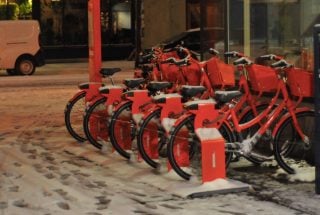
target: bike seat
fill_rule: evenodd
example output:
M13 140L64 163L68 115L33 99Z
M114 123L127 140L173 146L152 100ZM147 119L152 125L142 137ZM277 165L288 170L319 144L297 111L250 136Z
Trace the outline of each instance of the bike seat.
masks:
M78 86L80 90L89 89L90 82L85 82L78 85ZM101 84L101 86L104 86L104 84Z
M175 93L170 93L172 94L161 94L153 97L153 101L156 103L165 103L166 101L166 99L171 98L181 98L183 97L179 94Z
M111 88L112 89L122 89L124 93L124 89L125 90L122 86L113 86L107 85L109 86L104 86L99 88L99 92L102 94L109 94Z
M238 97L242 95L243 94L239 91L216 91L215 94L215 99L220 102L225 103L229 102L233 99Z
M125 79L123 82L123 83L126 87L130 88L130 89L139 87L140 85L145 83L147 81L143 78L134 78L130 79Z
M196 96L203 93L204 91L205 93L206 88L203 86L182 86L181 90L180 91L180 92L183 97L187 97L188 98Z
M121 71L121 68L101 68L100 73L101 74L103 75L101 76L111 76L116 73Z
M89 89L89 82L84 82L86 83L81 83L78 85L79 89L83 90L84 89Z
M170 88L174 85L173 84L169 82L160 82L152 81L154 82L151 82L147 85L147 89L150 91L154 92L156 91L160 91L165 89Z
M216 102L216 101L212 99L209 99L205 100L199 100L191 101L184 103L184 107L189 110L198 110L199 103L200 104L214 104L215 106Z

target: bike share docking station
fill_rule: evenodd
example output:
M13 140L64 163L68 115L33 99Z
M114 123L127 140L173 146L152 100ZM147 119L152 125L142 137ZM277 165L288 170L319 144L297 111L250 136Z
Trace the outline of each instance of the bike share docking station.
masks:
M168 177L173 170L166 174L156 175L147 169L148 167L144 166L141 168L140 164L129 167L126 162L112 161L113 157L109 158L108 166L116 171L120 168L122 168L121 172L126 172L129 178L131 177L148 183L165 190L176 195L184 197L199 197L217 194L222 194L226 193L247 191L251 187L247 184L233 180L226 179L225 156L225 142L218 130L215 128L202 128L202 122L204 119L200 117L195 127L196 134L200 140L202 155L201 154L202 164L202 181L198 181L192 180L188 181L175 177ZM101 51L100 6L100 1L88 0L89 34L89 78L91 83L89 86L90 91L89 93L90 97L86 98L87 103L93 96L98 94L99 86L100 88L101 77L99 73L101 66ZM204 104L199 104L199 111L203 112L206 117L204 118L208 118L208 112L210 114L209 120L214 120L215 114L210 111L214 110L214 104L206 103ZM137 114L138 107L133 107L133 114ZM147 100L150 98L145 97L141 100ZM137 170L132 172L135 166ZM139 121L139 116L135 119ZM160 179L155 179L155 177L160 177ZM136 92L140 94L145 92ZM161 116L165 118L167 116Z
M198 104L197 112L194 127L196 134L200 141L201 153L201 160L202 182L191 180L187 182L183 182L170 192L183 197L202 197L217 194L222 194L249 191L250 185L235 180L227 179L226 176L225 153L225 140L221 135L217 128L204 128L203 125L204 120L214 120L218 115L213 113L215 109L215 103L209 103ZM210 113L210 117L209 115L205 113Z

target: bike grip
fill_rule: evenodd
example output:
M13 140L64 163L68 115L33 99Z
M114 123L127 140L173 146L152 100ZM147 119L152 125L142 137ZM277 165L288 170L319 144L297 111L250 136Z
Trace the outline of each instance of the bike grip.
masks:
M258 57L258 59L265 60L272 60L279 61L283 59L281 56L278 56L273 54L269 54L267 55L263 55Z
M283 59L280 60L270 65L272 68L288 67L292 66Z
M267 54L269 55L263 55L258 57L258 59L265 60L273 60L275 55L271 54Z
M170 57L165 60L160 62L160 64L171 63L175 63L176 62L175 59L176 58Z
M225 51L224 56L230 58L231 57L235 57L239 58L244 57L244 54L234 51L230 51L232 52L226 52Z
M189 62L188 58L185 58L177 61L175 60L173 63L178 66L186 64Z
M148 53L148 54L141 55L141 57L143 60L147 60L152 58L153 56L153 54L152 53Z
M173 48L168 48L164 50L163 49L163 53L168 53L176 50L175 47Z
M248 65L253 63L245 57L242 57L238 59L233 62L234 65L242 65L240 64L244 65Z
M210 48L209 51L210 54L214 55L218 55L219 53L220 52L213 48Z

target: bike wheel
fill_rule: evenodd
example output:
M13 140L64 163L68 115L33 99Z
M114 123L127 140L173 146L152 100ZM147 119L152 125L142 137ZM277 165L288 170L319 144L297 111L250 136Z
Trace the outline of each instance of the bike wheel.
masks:
M264 135L254 147L252 151L258 154L262 154L265 156L272 156L273 151L272 147L272 143L271 134L270 137ZM258 130L260 127L259 123L243 131L242 132L243 137L246 138L252 137ZM255 116L252 109L251 108L239 121L240 124L246 123L255 118ZM265 160L259 157L259 158L256 157L252 155L250 156L244 156L247 160L256 165L261 165L261 164L267 160ZM261 104L257 106L256 107L257 113L259 114L265 110L268 106L270 104Z
M86 136L90 143L97 148L100 149L102 148L102 145L108 141L108 111L106 105L105 107L106 98L101 98L91 105L87 107L83 120L83 128Z
M144 161L152 167L156 169L159 165L159 157L166 157L166 140L165 131L161 124L160 118L160 114L161 110L159 109L149 115L141 122L139 130L137 134L137 144L139 152Z
M182 121L177 126L172 129L171 135L169 139L168 146L168 159L172 167L178 175L185 179L185 180L189 180L191 176L201 176L201 148L200 141L196 135L194 129L194 116L190 116ZM234 142L235 140L233 132L229 128L226 124L222 124L219 130L220 132L227 142ZM226 165L227 167L232 158L232 153L226 150Z
M83 117L85 109L85 98L86 92L82 91L81 93L67 103L64 113L65 117L65 124L67 129L71 136L77 140L77 141L82 142L86 141L86 137L84 132L83 129Z
M312 151L312 139L314 134L315 124L314 119L315 115L313 111L306 112L301 112L296 114L297 119L300 127L305 135L309 138L309 144L305 144L301 138L298 134L294 126L292 117L290 117L283 122L275 135L274 144L274 154L277 161L280 167L284 169L287 173L292 174L296 173L298 170L298 168L310 166L314 161L314 157Z
M115 150L122 156L127 159L130 159L130 151L132 151L132 143L133 139L135 136L135 125L132 118L132 103L130 102L126 103L117 109L112 115L110 119L109 127L109 131L110 141Z

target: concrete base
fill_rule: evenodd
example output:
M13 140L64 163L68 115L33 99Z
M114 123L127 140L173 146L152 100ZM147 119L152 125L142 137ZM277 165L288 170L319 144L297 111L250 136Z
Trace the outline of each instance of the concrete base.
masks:
M77 144L71 144L63 149L68 152L95 162L100 165L108 167L108 171L112 172L120 178L124 178L130 181L134 181L151 185L160 189L165 190L174 195L182 197L182 198L191 197L195 198L208 196L212 195L248 191L250 187L250 185L237 181L229 179L217 179L211 182L202 183L201 179L191 178L191 180L187 181L183 179L172 170L168 172L166 163L164 163L157 169L152 169L144 162L135 159L137 156L132 156L133 160L126 160L116 153L111 153L103 154L96 150L89 144L75 145Z
M184 198L186 197L190 197L195 198L208 196L218 194L222 194L240 192L248 191L250 187L250 185L237 181L229 179L216 179L216 180L202 184L189 182L181 183L181 182L171 189L167 190L173 194Z

